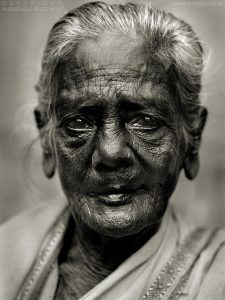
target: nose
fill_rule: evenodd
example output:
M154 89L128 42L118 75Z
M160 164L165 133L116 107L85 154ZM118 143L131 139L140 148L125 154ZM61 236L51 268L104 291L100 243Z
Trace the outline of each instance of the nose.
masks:
M134 163L134 155L130 147L128 146L126 138L123 133L119 133L108 131L110 132L105 132L100 136L96 142L96 146L93 153L92 158L92 166L98 171L120 171L124 170L130 166Z

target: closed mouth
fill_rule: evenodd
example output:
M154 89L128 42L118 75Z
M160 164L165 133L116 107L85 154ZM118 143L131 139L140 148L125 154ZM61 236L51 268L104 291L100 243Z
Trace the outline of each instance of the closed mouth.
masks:
M117 189L110 189L103 191L105 192L91 193L87 194L92 198L94 198L102 203L113 206L123 205L128 204L132 202L132 196L134 196L143 193L143 188L130 189L126 188L121 188Z

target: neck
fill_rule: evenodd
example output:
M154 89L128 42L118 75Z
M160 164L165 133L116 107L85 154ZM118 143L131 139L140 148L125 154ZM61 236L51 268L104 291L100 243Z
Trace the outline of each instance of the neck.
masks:
M138 233L133 235L119 238L116 238L103 236L91 230L84 225L78 226L75 227L75 222L71 219L69 223L67 232L65 236L64 247L61 252L59 259L61 277L67 277L62 281L67 282L68 286L62 286L62 290L73 289L73 291L69 291L70 295L73 293L73 298L78 299L99 283L109 275L126 259L135 252L153 236L159 228L159 223ZM68 299L65 297L60 297L63 299ZM81 279L85 277L85 281Z
M76 241L75 248L78 244L84 256L86 256L90 263L95 264L96 261L101 264L102 264L102 268L106 268L110 271L112 271L116 268L127 258L135 252L153 236L158 229L159 225L158 224L153 227L145 229L138 233L128 236L117 238L103 236L95 232L84 226L77 228L75 238ZM90 254L93 254L91 259Z

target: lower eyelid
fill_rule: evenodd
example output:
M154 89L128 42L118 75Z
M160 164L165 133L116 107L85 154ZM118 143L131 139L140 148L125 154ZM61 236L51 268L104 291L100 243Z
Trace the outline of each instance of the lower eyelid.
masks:
M94 133L95 132L95 128L85 129L76 129L72 128L64 127L64 131L66 135L72 137L76 137L74 138L81 136L88 136Z
M75 128L77 129L69 127L65 127L66 129L71 131L78 132L85 132L92 131L95 129L93 128L83 128L85 129L79 128Z
M154 133L159 131L160 129L160 127L156 127L154 128L131 128L130 130L134 132L136 132L148 134L154 134Z
M149 125L150 126L146 126L131 124L127 124L127 127L135 129L139 130L137 129L149 129L153 128L152 129L161 127L162 126L164 125L160 122L156 122L159 123L151 126Z

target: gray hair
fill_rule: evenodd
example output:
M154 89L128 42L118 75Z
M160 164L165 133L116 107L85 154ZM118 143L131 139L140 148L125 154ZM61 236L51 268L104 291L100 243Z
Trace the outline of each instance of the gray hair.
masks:
M130 3L123 5L111 5L101 2L92 2L84 5L71 11L59 20L53 27L50 32L43 57L41 75L37 87L39 98L39 110L42 115L40 119L45 120L39 126L43 135L49 136L51 130L52 110L57 91L57 66L62 62L68 59L72 51L81 40L92 38L97 38L108 32L133 33L140 37L145 44L149 49L152 58L169 65L171 70L171 74L177 99L180 103L181 111L184 118L184 132L187 142L191 143L193 134L196 128L195 121L199 111L199 94L201 87L201 80L203 68L203 51L201 45L197 36L188 24L169 13L139 4Z

